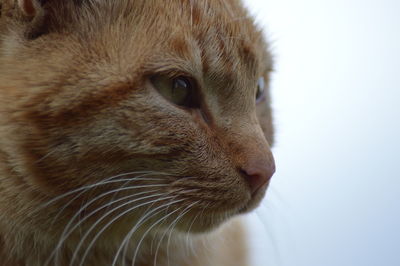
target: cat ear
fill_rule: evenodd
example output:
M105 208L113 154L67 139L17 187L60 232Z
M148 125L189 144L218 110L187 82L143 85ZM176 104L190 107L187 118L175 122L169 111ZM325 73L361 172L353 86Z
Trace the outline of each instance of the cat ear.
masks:
M75 2L79 3L83 0L0 0L0 3L4 3L3 5L5 17L8 21L13 21L18 23L11 23L8 25L18 25L17 29L23 31L24 38L31 39L35 39L45 34L47 34L60 28L64 25L64 22L69 20L70 16L74 15L73 4Z
M15 18L21 21L25 25L25 29L24 36L29 39L34 39L39 36L43 34L47 31L47 27L45 19L48 14L42 6L43 0L17 0L17 4L18 14Z
M21 10L23 15L29 18L33 18L43 12L41 5L35 0L18 0L18 6L20 10Z

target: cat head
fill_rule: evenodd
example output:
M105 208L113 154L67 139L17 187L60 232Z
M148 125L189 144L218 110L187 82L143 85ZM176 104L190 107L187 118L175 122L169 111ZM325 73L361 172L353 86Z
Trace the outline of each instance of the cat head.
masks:
M2 157L14 179L7 185L23 191L24 204L32 207L46 205L46 214L50 217L63 207L59 220L69 221L83 205L87 214L99 209L92 217L111 219L119 213L127 212L121 219L130 224L138 221L145 213L151 222L164 217L168 221L177 221L177 230L207 231L234 215L246 212L256 207L264 195L275 167L270 147L273 141L273 132L268 84L272 61L263 37L239 1L167 1L155 0L131 1L127 0L105 1L20 0L7 8L3 3L0 27L0 120ZM105 205L116 208L108 217L103 216L110 208L98 209Z

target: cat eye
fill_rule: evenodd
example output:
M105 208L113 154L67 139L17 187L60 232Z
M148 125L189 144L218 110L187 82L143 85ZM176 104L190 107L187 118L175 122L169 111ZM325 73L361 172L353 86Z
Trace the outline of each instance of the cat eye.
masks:
M265 81L263 77L260 77L258 81L257 88L256 97L256 101L259 102L263 100L265 96Z
M189 78L184 76L180 76L175 78L172 78L166 75L154 75L151 79L153 85L158 91L158 92L168 100L173 103L180 106L190 107L190 108L194 107L194 81Z

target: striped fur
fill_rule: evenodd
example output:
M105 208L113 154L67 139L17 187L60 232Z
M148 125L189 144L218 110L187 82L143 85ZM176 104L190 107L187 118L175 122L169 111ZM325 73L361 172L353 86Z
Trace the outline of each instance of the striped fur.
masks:
M0 259L4 266L25 265L111 265L124 237L145 214L149 217L132 235L116 264L153 265L154 261L159 265L247 265L246 241L241 222L231 218L254 209L264 195L266 187L255 198L251 198L247 183L237 170L249 157L270 156L269 146L274 140L269 98L256 105L254 97L260 75L267 80L273 65L263 36L238 0L0 0L0 185ZM165 100L150 84L148 78L154 73L188 74L198 82L203 103L201 109L209 115L206 121L198 111L178 108ZM63 235L79 221L83 222L63 240ZM124 211L128 212L105 229L106 224ZM104 229L89 251L90 241ZM133 188L114 193L107 193L125 186ZM123 206L129 196L137 202ZM93 231L85 240L83 236L94 224ZM106 212L118 207L117 212L105 217ZM140 203L144 204L133 211L128 208ZM149 211L158 209L162 212L150 216ZM114 200L114 204L94 212ZM158 199L149 206L144 203ZM97 197L90 205L84 205ZM85 210L77 213L83 205ZM29 5L20 7L21 2Z

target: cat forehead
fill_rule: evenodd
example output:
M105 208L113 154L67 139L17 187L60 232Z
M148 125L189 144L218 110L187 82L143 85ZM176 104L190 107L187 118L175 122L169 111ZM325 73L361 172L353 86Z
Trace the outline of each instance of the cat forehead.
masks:
M160 52L155 57L155 61L161 66L163 57L167 63L172 62L177 63L175 59L180 58L184 61L190 61L192 65L182 62L182 68L190 69L188 72L199 71L210 76L224 76L226 80L232 80L237 73L247 74L251 80L269 70L271 62L261 31L255 26L253 20L239 2L234 0L188 1L162 1L152 0L143 5L141 13L131 12L132 20L137 22L137 28L145 29L146 35L140 38L147 40L150 45L146 45L152 48L150 54ZM137 32L134 22L132 28L128 27L128 31ZM138 39L135 35L134 39Z
M53 30L60 33L60 38L52 38L51 33L47 39L51 42L57 42L53 47L62 47L74 60L79 61L80 67L94 67L107 76L125 77L129 80L136 79L145 72L169 70L173 67L189 74L210 77L215 81L236 83L233 87L250 85L248 81L254 82L271 69L271 58L261 32L254 24L253 20L242 6L240 1L234 0L173 0L169 1L159 0L81 0L67 1L53 0L46 2L48 11L54 18L49 20ZM248 82L241 84L237 82Z
M265 73L269 71L267 50L264 46L251 43L246 37L241 38L237 38L216 33L212 31L197 35L196 33L190 36L176 36L165 42L165 46L154 54L154 66L153 70L160 71L172 69L181 70L190 75L212 79L215 81L222 80L231 84L246 80L254 80Z

